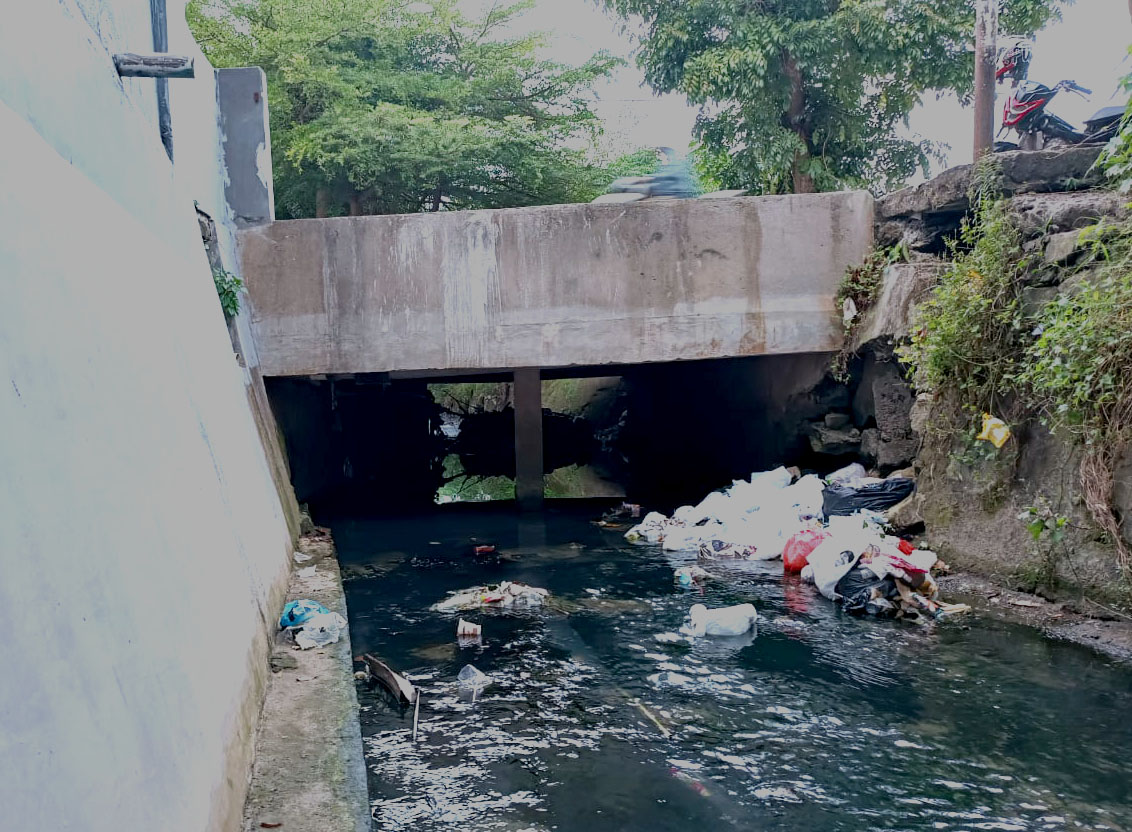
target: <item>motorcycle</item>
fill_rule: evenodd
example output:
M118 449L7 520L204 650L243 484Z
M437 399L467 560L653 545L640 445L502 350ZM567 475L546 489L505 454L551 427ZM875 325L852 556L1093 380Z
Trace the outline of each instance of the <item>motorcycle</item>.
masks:
M698 194L687 160L680 159L672 148L659 147L655 149L664 160L655 173L650 175L618 178L608 187L608 192L593 200L594 203L624 203L660 199L676 199L693 198Z
M996 141L994 151L1022 149L1035 150L1060 146L1108 142L1118 131L1125 112L1123 107L1104 107L1086 121L1084 131L1079 131L1066 121L1048 110L1048 105L1059 92L1068 91L1087 97L1093 92L1071 80L1063 80L1051 87L1036 82L1017 80L1004 106L1002 123L999 134L1013 129L1021 136L1018 142Z

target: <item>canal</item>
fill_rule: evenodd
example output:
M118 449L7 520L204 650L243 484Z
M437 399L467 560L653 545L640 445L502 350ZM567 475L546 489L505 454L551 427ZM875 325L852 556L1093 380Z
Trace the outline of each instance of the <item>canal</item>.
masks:
M712 568L716 576L703 590L679 588L672 571L690 558L635 544L590 522L602 508L592 501L551 501L545 513L521 519L505 504L447 505L393 517L354 508L319 515L333 528L343 567L355 653L374 652L411 677L423 690L419 742L412 742L412 715L391 706L375 691L359 690L373 815L379 830L582 830L983 830L1132 829L1132 671L1077 647L1048 640L1035 631L979 617L922 625L850 618L795 579L783 579L781 562ZM452 590L511 579L547 588L558 603L551 609L512 614L472 613L463 617L484 624L482 645L460 648L455 638L457 615L429 611ZM757 637L689 642L677 634L691 604L718 606L751 601L761 616ZM474 700L457 686L456 675L468 663L490 675L493 683ZM494 554L474 554L476 544L495 544Z

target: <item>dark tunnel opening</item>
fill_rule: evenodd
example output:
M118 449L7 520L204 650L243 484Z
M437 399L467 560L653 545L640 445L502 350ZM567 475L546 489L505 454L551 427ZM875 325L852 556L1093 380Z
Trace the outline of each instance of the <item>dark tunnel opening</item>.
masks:
M542 372L544 483L547 497L625 497L634 502L667 508L701 499L704 493L760 470L782 464L825 471L861 456L861 437L874 423L870 405L854 399L857 380L871 371L856 361L849 383L831 377L829 354L804 354ZM297 499L315 506L331 501L360 500L371 506L406 508L444 502L514 498L514 412L508 375L500 372L484 381L380 376L268 378L267 389L287 450Z

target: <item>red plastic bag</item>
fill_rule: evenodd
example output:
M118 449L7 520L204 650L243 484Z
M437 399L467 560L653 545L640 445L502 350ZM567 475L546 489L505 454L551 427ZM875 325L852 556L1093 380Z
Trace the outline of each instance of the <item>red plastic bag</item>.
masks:
M809 555L828 535L824 532L816 530L807 529L795 534L787 543L783 552L784 570L789 573L800 573L807 564Z
M901 553L905 555L911 555L915 551L915 547L908 541L904 540L900 540L898 544L898 548Z

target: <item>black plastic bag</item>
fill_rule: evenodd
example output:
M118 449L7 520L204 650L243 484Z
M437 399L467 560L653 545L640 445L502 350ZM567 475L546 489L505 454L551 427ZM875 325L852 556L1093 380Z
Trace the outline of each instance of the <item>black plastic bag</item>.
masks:
M897 610L891 599L899 599L899 594L892 576L879 577L866 565L857 565L840 579L836 585L835 590L840 596L843 609L850 614L859 615L867 614L882 618L893 617Z
M915 480L908 478L891 478L882 482L858 487L847 485L835 485L826 487L823 491L823 510L826 517L838 515L850 515L859 510L883 511L901 502L915 491Z

